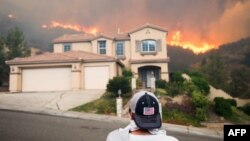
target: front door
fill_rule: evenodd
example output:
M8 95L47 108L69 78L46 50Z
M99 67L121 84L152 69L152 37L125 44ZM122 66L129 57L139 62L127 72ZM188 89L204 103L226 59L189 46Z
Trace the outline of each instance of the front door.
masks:
M154 76L155 78L155 80L159 80L160 78L160 67L152 66L146 66L142 67L138 69L139 73L139 77L142 83L142 86L145 88L150 88L151 86L151 80Z

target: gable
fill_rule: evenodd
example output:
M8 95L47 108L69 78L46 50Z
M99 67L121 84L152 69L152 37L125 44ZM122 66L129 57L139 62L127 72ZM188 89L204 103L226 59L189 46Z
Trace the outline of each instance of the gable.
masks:
M167 33L167 30L163 28L153 25L149 24L145 24L147 25L144 25L140 27L130 31L130 32L127 33L132 34L140 31L146 29L151 29L163 32Z

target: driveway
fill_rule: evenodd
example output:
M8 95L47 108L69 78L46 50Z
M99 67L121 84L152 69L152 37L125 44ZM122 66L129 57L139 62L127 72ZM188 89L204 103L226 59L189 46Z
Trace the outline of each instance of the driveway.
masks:
M42 92L22 93L0 93L0 109L10 109L17 110L28 109L32 110L32 109L36 110L41 109L46 109L61 110L66 111L75 107L92 101L97 99L101 97L101 96L106 91L102 90L87 90L83 91L76 91L56 92Z

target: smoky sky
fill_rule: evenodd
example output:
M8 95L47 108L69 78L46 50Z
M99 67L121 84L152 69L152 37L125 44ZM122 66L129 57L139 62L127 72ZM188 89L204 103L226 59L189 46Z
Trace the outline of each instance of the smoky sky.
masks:
M13 14L13 19L27 28L24 32L43 32L41 26L48 23L52 20L65 23L78 24L86 26L93 26L97 27L99 31L105 32L116 31L118 27L125 32L146 23L150 23L164 27L169 31L169 35L176 30L180 30L186 40L201 41L211 41L218 44L234 41L242 38L250 36L250 9L250 0L17 0L0 0L0 28L1 26L1 21L9 14Z

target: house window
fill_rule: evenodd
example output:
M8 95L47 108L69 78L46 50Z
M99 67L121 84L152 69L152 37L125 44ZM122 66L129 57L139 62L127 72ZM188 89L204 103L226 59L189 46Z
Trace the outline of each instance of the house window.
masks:
M64 49L64 52L70 51L71 49L71 44L65 44L63 45Z
M106 54L106 41L98 41L99 53L100 54Z
M116 55L119 56L124 56L124 42L117 42L116 45Z
M156 52L156 41L152 40L146 40L142 41L142 52Z

